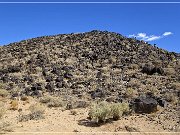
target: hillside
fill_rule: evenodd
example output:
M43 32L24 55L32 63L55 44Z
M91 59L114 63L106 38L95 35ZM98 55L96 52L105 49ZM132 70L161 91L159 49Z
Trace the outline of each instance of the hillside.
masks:
M163 114L167 114L167 121L163 120L162 122L165 128L164 130L173 131L177 130L179 123L179 114L180 80L180 55L173 52L169 52L156 46L131 38L124 37L120 34L112 32L94 30L90 32L74 34L63 34L51 36L44 36L21 41L0 47L0 81L4 89L10 93L12 97L17 97L20 92L20 96L31 96L39 98L48 93L59 97L70 102L74 101L75 102L80 100L89 102L98 100L104 100L108 102L126 102L130 103L135 99L143 95L150 94L152 98L156 100L163 109ZM172 120L170 127L167 125Z

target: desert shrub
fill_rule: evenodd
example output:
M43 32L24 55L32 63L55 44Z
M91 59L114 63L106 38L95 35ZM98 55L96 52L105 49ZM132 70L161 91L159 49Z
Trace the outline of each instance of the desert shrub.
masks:
M81 108L85 108L89 106L89 102L81 100L76 100L74 101L72 100L66 104L66 109L70 109Z
M4 133L5 135L5 132L12 132L13 130L11 126L11 123L9 122L0 121L0 135L2 133L3 134Z
M113 118L114 120L118 120L122 115L128 112L129 112L129 104L125 103L112 103L102 102L98 104L94 104L90 110L89 113L89 117L91 120L95 120L96 123L104 122L108 119Z
M35 113L44 114L45 111L45 107L42 105L38 103L34 104L29 107L29 109L31 113Z
M134 89L132 88L127 88L125 94L126 97L132 97L134 94Z
M134 70L139 69L139 65L137 64L131 64L129 67L129 69L133 69Z
M29 108L29 109L31 113L29 115L30 119L37 120L45 117L43 116L45 111L45 107L43 105L36 103L38 104L31 105Z
M46 103L48 107L61 107L65 106L65 102L63 102L61 98L58 97L46 96L40 99L41 104L42 103Z
M123 113L122 109L122 105L118 103L115 103L110 106L111 108L111 114L114 120L118 120L122 115Z
M173 104L177 104L178 103L178 99L175 95L174 93L166 93L165 95L165 99L169 102L171 102Z
M141 82L139 80L135 79L131 79L128 84L129 87L138 88L141 86Z
M17 100L12 100L10 103L10 109L13 110L18 110L19 104Z
M112 103L110 107L111 109L111 116L112 116L114 120L118 120L122 115L129 112L129 104L127 103L113 103L113 105Z
M180 90L180 83L179 82L175 82L172 84L172 88L176 90Z
M165 74L171 76L171 75L175 75L176 73L175 69L173 68L164 68Z
M111 110L110 111L110 107L108 103L106 102L102 102L98 104L94 104L90 110L89 113L90 120L91 119L96 121L96 123L105 122L107 118L108 119L109 118Z
M9 93L8 91L4 89L0 89L0 96L2 97L6 97L10 94Z
M4 103L2 102L0 102L0 119L3 117L6 111L5 106L4 108Z
M36 103L38 104L34 104L29 107L30 113L28 114L20 114L19 117L19 122L25 122L29 120L37 120L45 118L44 117L45 107L43 105Z

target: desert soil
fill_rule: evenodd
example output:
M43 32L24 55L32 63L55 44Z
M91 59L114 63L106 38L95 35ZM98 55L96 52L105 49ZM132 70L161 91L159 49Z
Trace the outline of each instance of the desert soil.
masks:
M45 118L44 119L36 120L31 120L24 122L18 122L18 118L20 114L24 114L28 113L28 109L30 105L35 103L38 102L33 99L28 103L24 102L21 102L20 107L23 110L20 112L17 110L8 110L5 116L5 121L6 121L10 122L12 126L13 132L5 133L8 134L62 134L79 134L77 133L86 134L138 134L163 134L173 134L168 132L167 132L163 129L162 125L159 124L154 121L151 121L147 118L142 115L137 115L126 116L117 121L108 122L104 124L98 126L94 124L87 119L88 115L88 108L84 108L69 110L64 110L61 108L50 108L46 107L45 114L44 113ZM151 114L152 116L153 118L153 114ZM133 132L128 132L131 131ZM174 133L177 134L179 133Z

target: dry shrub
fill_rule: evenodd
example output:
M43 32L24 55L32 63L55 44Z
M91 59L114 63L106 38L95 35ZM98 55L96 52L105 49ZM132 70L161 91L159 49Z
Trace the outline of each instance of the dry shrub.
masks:
M141 82L139 80L135 79L131 79L128 84L129 87L139 88L141 86Z
M129 67L129 69L131 69L135 70L139 69L139 65L137 64L131 64Z
M4 106L4 103L2 102L0 102L0 120L5 114L6 110Z
M134 93L135 90L132 88L127 88L125 94L125 96L129 98L129 97L133 97Z
M42 105L38 103L34 104L29 107L30 112L33 113L44 114L45 110L45 107Z
M165 74L171 76L171 75L175 75L176 73L175 69L173 68L164 68Z
M1 133L4 134L7 132L12 132L13 130L11 126L11 123L9 122L0 121L0 135Z
M0 88L0 96L2 97L6 97L10 94L9 93L7 90L3 89Z
M10 109L13 110L18 110L19 105L17 100L12 100L10 103Z
M62 99L58 97L46 96L44 98L43 96L40 100L41 103L46 103L48 107L61 107L65 106L65 102L63 101L62 100Z
M44 117L45 107L42 105L38 103L36 104L34 104L29 107L30 113L25 115L25 114L20 115L19 118L19 122L25 122L29 120L37 120L45 118Z
M43 105L36 103L38 104L31 105L29 108L29 109L31 113L29 114L30 120L38 120L44 118L45 107Z
M172 88L176 90L180 90L180 83L179 82L175 82L172 84Z
M165 95L165 99L169 102L170 102L175 105L176 104L179 102L178 98L176 97L174 93L166 93Z

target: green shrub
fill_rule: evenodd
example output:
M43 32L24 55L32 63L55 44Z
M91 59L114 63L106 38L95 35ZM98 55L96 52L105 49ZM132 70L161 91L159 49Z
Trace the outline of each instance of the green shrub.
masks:
M129 104L125 103L113 103L101 102L101 103L93 105L89 112L89 117L91 120L95 120L96 123L104 122L108 119L113 118L114 120L118 120L122 115L128 112L129 112Z
M107 118L108 119L109 118L111 110L110 111L110 107L108 103L106 102L102 102L98 104L94 104L90 110L89 113L90 120L91 119L96 121L96 123L105 122Z
M129 104L125 103L113 103L113 105L112 103L110 107L111 109L111 115L114 120L118 120L123 114L129 112Z

